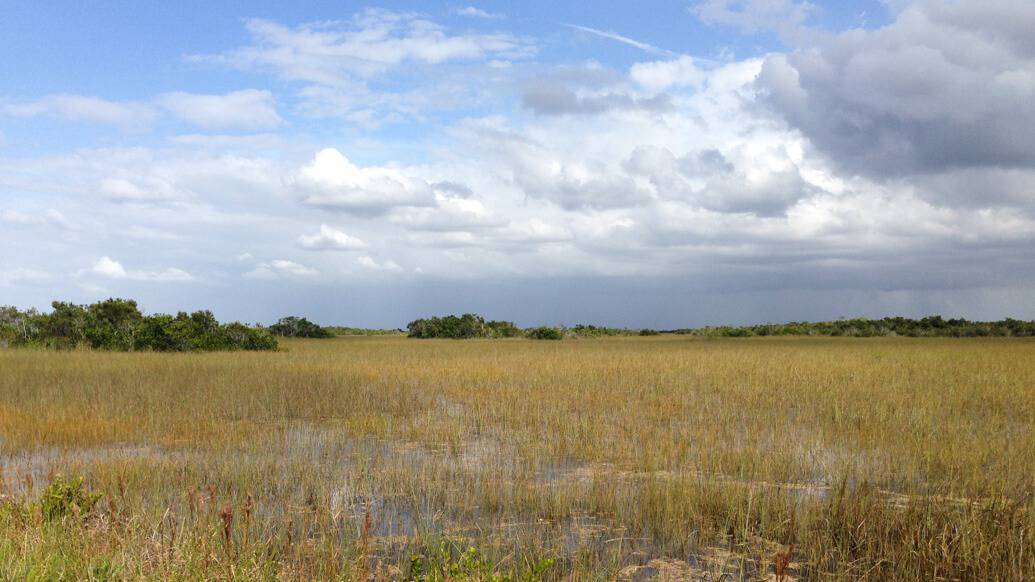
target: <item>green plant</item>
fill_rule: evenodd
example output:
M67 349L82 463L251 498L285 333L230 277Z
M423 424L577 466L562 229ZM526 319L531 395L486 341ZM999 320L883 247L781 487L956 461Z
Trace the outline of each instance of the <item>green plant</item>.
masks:
M269 327L268 331L274 335L286 337L315 338L331 338L333 335L330 330L312 322L303 317L291 316L279 319L277 323Z
M453 580L473 580L495 582L513 582L519 580L526 582L537 582L541 580L544 572L554 565L554 559L540 559L533 563L528 570L519 575L509 572L503 572L473 546L463 550L461 545L443 541L437 548L426 555L412 555L410 561L410 567L407 579L416 582L443 582Z
M260 327L252 327L239 323L220 324L210 311L181 312L174 316L163 314L144 316L139 310L135 301L123 299L110 299L88 305L77 305L65 302L53 302L51 314L41 314L31 310L23 313L12 307L0 307L0 345L34 345L51 348L68 349L87 347L97 350L118 351L156 351L160 352L191 351L277 350L278 346L276 339L270 332Z
M43 493L39 502L42 516L45 521L58 521L68 516L77 517L83 517L90 513L103 494L96 492L89 492L84 489L84 480L81 476L76 478L67 480L58 478L51 482Z
M492 336L493 332L486 323L484 318L475 314L468 313L460 316L450 315L442 317L434 317L412 321L408 325L409 337L425 339L432 338L467 339Z
M547 326L542 326L533 328L526 331L526 338L538 340L561 340L564 336L564 332L559 328Z
M493 337L503 338L520 337L522 333L522 330L512 322L508 321L493 320L486 323Z

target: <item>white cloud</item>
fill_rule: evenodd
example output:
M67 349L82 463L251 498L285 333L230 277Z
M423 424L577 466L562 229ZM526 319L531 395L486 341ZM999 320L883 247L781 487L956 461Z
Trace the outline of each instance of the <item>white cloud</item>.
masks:
M93 273L110 278L127 278L127 273L123 266L118 262L106 256L99 259L91 269Z
M41 211L33 210L31 214L15 209L0 209L0 222L20 226L31 226L52 225L65 230L73 230L77 229L77 225L68 220L60 211L51 208Z
M312 162L302 167L290 181L304 204L350 213L372 215L381 214L395 207L434 205L434 194L429 182L405 175L398 169L386 167L360 167L354 164L338 150L328 147L317 153Z
M146 185L142 185L130 179L109 177L100 181L99 190L104 197L115 202L134 203L156 203L172 201L181 198L183 194L177 191L173 185L162 179L151 178ZM140 177L135 178L139 181Z
M266 263L262 263L255 268L245 273L243 277L261 279L275 279L283 277L310 277L319 275L319 270L285 259L276 259Z
M525 41L507 33L478 33L450 34L443 26L412 14L373 9L368 9L354 16L351 20L308 24L290 27L266 20L254 19L246 23L253 41L251 45L219 55L193 57L197 60L216 61L239 67L270 67L287 80L302 81L331 86L347 85L353 77L369 77L405 63L437 64L456 60L467 61L491 58L520 58L532 54L533 50Z
M476 18L487 19L500 19L505 18L505 14L489 12L473 6L466 6L455 11L458 15Z
M357 258L356 262L362 267L366 269L375 271L398 272L402 271L402 269L396 262L389 260L379 262L369 256L362 256Z
M283 80L298 84L296 111L305 117L334 118L367 129L410 121L425 122L427 111L462 110L492 97L484 87L505 85L511 81L498 73L485 74L496 64L523 61L537 52L531 40L506 32L453 31L418 14L368 8L346 19L290 26L266 20L252 19L245 24L252 39L247 45L218 54L191 56L189 60L214 63L239 69L269 71Z
M479 200L462 196L457 196L452 192L435 192L435 206L422 208L399 208L389 216L391 222L402 225L413 230L440 231L457 231L478 229L501 225L503 221L498 218Z
M142 281L172 282L177 281L189 281L194 278L186 271L176 268L168 268L161 271L150 271L126 270L121 263L107 256L104 256L97 260L89 271L92 274L111 279L120 279Z
M46 220L55 225L66 230L75 230L79 227L67 218L59 211L55 209L49 209L44 212Z
M273 95L268 90L238 90L225 94L196 94L180 92L166 93L157 98L157 103L183 120L207 129L238 129L251 130L273 128L283 125L284 121L277 113Z
M510 224L499 232L498 239L510 243L531 244L567 242L572 240L573 234L569 229L559 225L548 223L538 218L532 218L528 220Z
M278 259L271 261L271 266L279 272L290 274L292 275L307 276L317 275L319 271L291 261Z
M78 122L110 124L126 127L141 126L150 123L155 117L155 111L149 106L143 104L111 101L89 96L62 94L56 94L43 97L35 101L19 103L0 104L0 112L19 117L48 116Z
M680 87L684 86L699 87L708 74L699 68L694 58L686 55L680 55L677 59L633 64L630 70L630 77L636 82L645 88L652 91L661 91L674 86Z
M309 235L303 235L299 237L298 242L303 248L313 250L357 250L366 248L366 243L339 230L333 228L323 223L317 233Z

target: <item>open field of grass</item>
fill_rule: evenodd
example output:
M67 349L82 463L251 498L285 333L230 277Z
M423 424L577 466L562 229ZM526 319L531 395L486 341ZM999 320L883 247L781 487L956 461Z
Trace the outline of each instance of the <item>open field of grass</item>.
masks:
M522 340L425 341L383 337L285 341L278 353L163 354L0 350L0 579L396 579L400 578L641 579L773 580L775 555L794 543L787 579L1019 580L1035 578L1035 340L769 338L740 340L662 337L541 342ZM103 496L90 513L75 508L49 520L33 503L52 481L78 476Z

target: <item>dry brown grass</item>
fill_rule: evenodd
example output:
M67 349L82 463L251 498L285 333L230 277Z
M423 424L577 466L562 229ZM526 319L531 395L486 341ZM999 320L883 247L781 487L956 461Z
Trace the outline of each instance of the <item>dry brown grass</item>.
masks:
M75 528L46 528L13 511L0 513L0 578L52 575L56 568L72 579L108 566L124 578L214 577L259 578L397 577L408 569L408 558L449 539L475 545L502 571L523 571L545 556L559 560L546 577L610 578L658 560L704 576L759 580L776 573L781 548L796 544L784 572L798 579L1021 579L1035 576L1032 500L1035 483L1035 342L1022 340L794 339L711 340L670 337L562 341L421 341L390 337L287 342L285 353L133 354L0 350L0 451L4 493L29 499L55 475L85 474L90 486L107 494L106 511Z

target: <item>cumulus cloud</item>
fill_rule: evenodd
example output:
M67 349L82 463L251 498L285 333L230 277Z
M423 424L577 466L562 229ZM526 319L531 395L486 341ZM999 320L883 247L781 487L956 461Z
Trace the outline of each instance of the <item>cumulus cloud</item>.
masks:
M312 162L302 167L289 181L304 203L326 209L364 215L382 214L395 207L418 206L429 206L435 203L433 190L427 181L405 175L398 169L386 167L361 167L354 164L337 149L327 148L318 152Z
M528 196L546 199L567 210L623 208L647 203L651 198L651 192L639 186L629 175L616 171L599 161L561 164L543 159L529 157L519 161L514 180Z
M621 208L642 205L651 199L651 193L626 174L602 159L595 159L583 151L577 152L566 151L549 143L531 139L513 130L474 125L472 134L483 153L494 156L510 174L512 182L528 197L545 200L567 210Z
M689 86L694 87L699 87L706 77L706 72L699 68L695 59L686 55L682 55L673 60L657 61L632 64L629 75L632 80L651 91L662 91L674 86L679 87Z
M391 260L387 260L379 262L369 256L360 256L356 261L358 265L366 269L374 271L393 272L399 272L403 270L398 264Z
M0 111L8 115L20 117L29 117L44 116L79 122L109 124L127 127L141 126L150 123L156 116L152 107L144 104L112 101L90 96L66 94L47 95L35 101L16 103L0 104Z
M523 166L528 172L522 171L514 176L515 180L530 197L549 200L568 210L622 208L644 204L651 199L650 193L626 175L612 171L602 163L592 161L585 164L552 165L548 166L536 165L532 162Z
M176 270L133 271L129 266L175 264L192 273L238 273L248 278L250 303L237 308L247 320L268 307L287 284L314 297L328 281L369 289L371 305L390 321L409 297L439 293L449 310L502 289L520 299L513 318L532 317L542 276L557 282L550 298L586 320L629 310L614 297L643 293L642 315L671 326L709 314L708 297L765 297L771 302L753 312L770 319L828 313L805 309L792 315L781 303L823 288L846 308L833 315L854 315L858 298L898 293L899 304L873 299L871 305L927 308L931 296L992 291L1024 308L1035 278L1035 165L1032 161L1029 95L1035 50L1027 8L1019 3L893 2L892 24L876 30L784 35L791 52L720 63L683 55L647 55L630 66L592 62L520 61L533 44L514 35L454 32L414 15L367 11L347 21L294 26L252 21L252 42L213 59L303 84L291 108L267 111L291 124L291 135L185 135L121 147L110 141L39 157L0 158L0 191L12 193L0 209L0 247L19 256L0 256L0 281L14 298L34 279L60 290L59 272L90 264L66 288L92 289L135 280L176 280ZM801 29L808 19L795 2L709 2L696 5L703 19L747 31ZM191 121L204 128L246 129L247 121L220 127L217 113ZM406 131L363 132L387 119L407 121ZM455 103L456 115L427 115L429 104L445 100ZM205 300L241 303L212 284ZM38 279L13 264L40 266L53 276ZM319 114L341 116L316 126L295 119ZM54 233L66 214L80 225L76 231ZM996 316L1025 314L1002 307L988 310ZM492 60L512 60L507 69L492 68ZM332 136L337 149L318 150ZM493 48L490 37L511 43Z
M799 169L780 147L771 150L755 147L739 153L747 170L739 170L720 150L708 149L677 157L669 150L652 146L638 146L622 165L631 174L644 177L650 181L660 199L677 200L705 209L717 212L742 212L765 216L780 215L800 200L813 194L819 190L803 178Z
M181 92L166 93L157 98L157 103L183 120L207 129L238 129L253 130L277 127L285 122L277 113L273 96L268 90L237 90L226 94L197 94Z
M789 55L773 55L766 59L757 84L768 104L841 168L877 178L972 168L1018 168L1035 166L1035 107L1035 44L1022 28L1035 25L1035 6L1018 2L960 3L922 0L905 5L890 24L875 30L853 30L823 38Z
M440 231L452 231L473 230L502 225L502 221L479 200L463 195L459 196L453 195L451 191L439 191L435 193L435 206L425 208L400 208L388 218L394 223L402 225L411 230Z
M318 233L300 236L298 240L300 246L306 249L313 250L359 250L367 247L366 243L339 230L333 228L325 224L321 224Z
M264 279L277 279L287 277L312 277L320 274L317 269L306 266L296 262L284 259L276 259L266 263L261 263L253 269L242 275L247 278Z
M181 269L171 267L160 271L127 270L121 263L107 256L103 256L95 262L88 273L107 278L141 281L170 282L187 281L194 279L189 273Z

